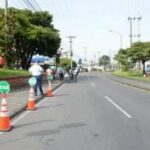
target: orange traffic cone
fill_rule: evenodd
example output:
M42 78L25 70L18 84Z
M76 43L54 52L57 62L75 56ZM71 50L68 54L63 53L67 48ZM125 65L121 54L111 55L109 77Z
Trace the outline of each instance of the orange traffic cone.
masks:
M29 96L28 105L27 103L27 108L25 109L30 110L35 110L36 109L35 105L34 94L34 90L32 86L30 88Z
M48 87L47 97L49 97L53 96L52 92L51 83L50 84L49 82Z
M7 99L6 101L7 96L8 95L4 94L2 96L2 101L0 113L0 131L6 132L4 131L9 131L13 128L12 127L10 124L10 119L8 113L8 108Z

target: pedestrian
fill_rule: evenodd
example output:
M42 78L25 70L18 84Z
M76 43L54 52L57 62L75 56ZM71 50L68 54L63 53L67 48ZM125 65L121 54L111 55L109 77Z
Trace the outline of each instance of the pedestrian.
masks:
M53 69L52 70L53 79L56 79L56 71L57 70Z
M71 68L69 71L69 82L74 80L74 76L73 71Z
M37 82L36 83L34 88L35 94L36 96L37 94L37 90L38 88L42 96L44 95L42 87L42 75L43 71L42 67L37 63L39 62L35 62L29 69L29 72L33 75L31 76L35 77Z
M79 71L77 67L73 72L74 76L74 81L77 82L77 78Z
M52 82L51 81L53 78L53 72L51 68L52 67L48 67L46 70L46 74L48 82Z
M62 82L64 78L64 72L62 68L59 68L58 73L59 71L59 78L60 82Z

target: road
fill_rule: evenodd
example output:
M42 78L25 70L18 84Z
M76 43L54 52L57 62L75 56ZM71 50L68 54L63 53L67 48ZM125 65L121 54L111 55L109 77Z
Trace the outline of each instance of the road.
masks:
M37 104L37 110L33 111L27 111L21 114L12 120L14 127L11 132L4 133L0 132L0 150L39 150L149 150L150 148L150 93L140 90L109 80L104 73L90 72L92 73L81 73L77 83L66 83L54 92L54 97L46 98Z

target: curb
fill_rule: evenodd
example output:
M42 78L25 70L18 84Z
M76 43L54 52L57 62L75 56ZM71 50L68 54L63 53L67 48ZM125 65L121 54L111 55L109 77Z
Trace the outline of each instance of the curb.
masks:
M27 104L23 104L25 105L21 105L23 106L21 107L17 110L16 110L9 115L10 119L12 119L16 117L18 115L26 110L26 108ZM35 101L35 105L36 104L44 98L47 96L42 96L38 97ZM54 91L58 88L63 84L64 84L66 80L64 81L56 86L57 87L52 88L52 91ZM43 94L46 95L46 94L47 93Z
M150 88L146 88L139 86L129 83L124 82L110 78L107 79L109 79L116 82L127 85L128 86L133 87L139 89L146 90L144 91L150 92Z

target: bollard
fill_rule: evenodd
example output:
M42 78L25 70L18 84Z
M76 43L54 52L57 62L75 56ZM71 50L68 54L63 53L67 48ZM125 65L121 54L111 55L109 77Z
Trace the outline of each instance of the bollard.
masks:
M34 86L36 83L36 78L32 77L31 77L28 82L30 85L29 97L27 105L27 108L25 109L29 110L33 110L38 109L35 107L35 103L34 94L35 96L34 91Z
M52 92L51 83L49 80L48 84L48 88L47 97L49 97L53 96Z
M53 96L52 91L52 86L51 81L53 80L53 76L52 75L48 75L48 88L47 97L49 97Z

